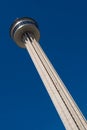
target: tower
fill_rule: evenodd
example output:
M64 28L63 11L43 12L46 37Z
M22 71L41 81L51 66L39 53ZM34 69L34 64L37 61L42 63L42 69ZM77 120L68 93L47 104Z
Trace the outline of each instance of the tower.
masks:
M50 97L61 119L64 125L67 130L87 130L87 123L85 118L82 114L75 102L71 96L69 92L64 84L57 73L52 65L38 42L39 42L40 34L38 27L38 25L36 21L30 18L25 17L23 18L18 19L12 24L10 32L13 39L20 47L25 48L26 48L41 78Z

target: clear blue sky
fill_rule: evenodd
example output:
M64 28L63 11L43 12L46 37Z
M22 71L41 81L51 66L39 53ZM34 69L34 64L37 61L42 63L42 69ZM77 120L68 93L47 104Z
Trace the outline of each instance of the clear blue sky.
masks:
M37 72L26 50L18 47L12 40L9 35L9 28L12 23L16 18L26 16L34 18L39 24L41 35L40 43L43 49L49 58L68 89L78 105L86 118L87 120L87 5L86 1L76 1L78 0L72 2L63 0L59 1L60 0L43 0L45 1L37 0L9 0L7 1L3 0L0 4L0 130L65 130L65 129L53 105Z

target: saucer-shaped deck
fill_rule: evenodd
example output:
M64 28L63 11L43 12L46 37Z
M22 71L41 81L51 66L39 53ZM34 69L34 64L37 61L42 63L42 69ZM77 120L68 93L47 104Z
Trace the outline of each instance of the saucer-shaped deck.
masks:
M11 36L13 39L20 47L25 48L25 46L23 40L23 36L25 33L29 33L33 35L38 42L40 38L40 33L38 27L37 22L31 18L25 17L22 18L16 19L12 25L11 26L10 32Z

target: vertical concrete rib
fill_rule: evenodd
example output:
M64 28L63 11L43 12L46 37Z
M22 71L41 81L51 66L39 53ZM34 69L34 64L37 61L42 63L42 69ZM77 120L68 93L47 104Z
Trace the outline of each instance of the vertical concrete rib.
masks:
M63 108L62 107L63 105L60 104L62 104L62 100L61 99L55 90L55 88L52 83L52 82L49 77L44 67L39 58L35 52L35 51L32 46L33 45L29 44L29 40L28 43L26 45L28 51L30 55L31 57L32 55L32 59L37 69L39 74L40 74L40 78L41 77L44 84L45 85L48 92L54 104L57 109L57 112L58 110L60 114L60 118L62 115L63 121L63 122L65 125L67 129L68 130L72 130L70 129L74 126L72 122L70 124L69 122L70 120L69 119L70 117L68 112L66 108L65 107ZM66 110L66 114L64 111L64 110L62 110L65 108L65 112ZM68 125L66 122L67 119ZM55 96L56 94L57 96L58 97ZM67 118L68 116L68 120ZM77 128L76 130L78 130Z
M67 105L74 117L77 123L78 121L78 125L80 125L81 126L79 127L83 129L85 125L87 130L87 124L85 119L80 110L71 96L69 92L63 83L59 76L56 72L54 68L45 54L40 46L37 42L38 41L34 40L33 44L36 49L38 48L39 53L40 51L40 55L41 59L43 59L45 64L47 64L46 67L47 65L50 72L51 77L52 76L58 90L59 89L61 92L61 96L62 94L63 98L65 101ZM42 58L41 56L42 54Z
M48 62L47 56L46 58L44 54L42 51L41 47L37 47L39 46L37 42L35 41L37 40L33 40L32 43L31 43L28 38L25 45L30 55L32 60L33 60L34 64L35 65L38 72L48 92L50 97L51 97L51 101L52 100L55 107L60 116L61 120L62 120L64 125L67 130L86 130L85 127L84 128L80 122L79 124L79 121L77 117L73 112L73 110L70 105L68 100L64 100L66 99L66 97L62 90L61 91L61 87L58 83L58 81L56 81L56 77L55 76L51 71L52 67L50 66L50 62L48 66L48 64L49 60ZM76 120L78 120L78 124L77 122Z

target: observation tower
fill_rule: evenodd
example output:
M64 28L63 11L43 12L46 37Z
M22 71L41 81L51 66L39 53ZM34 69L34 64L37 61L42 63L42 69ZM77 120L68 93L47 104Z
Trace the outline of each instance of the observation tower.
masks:
M87 130L87 123L85 118L76 104L74 100L71 96L69 92L64 84L57 73L52 65L44 52L41 47L39 43L40 35L40 33L37 22L34 19L26 17L24 17L16 20L12 25L10 30L10 34L12 38L17 44L19 46L22 48L26 48L37 70L40 76L47 91L58 113L66 129L67 130Z

